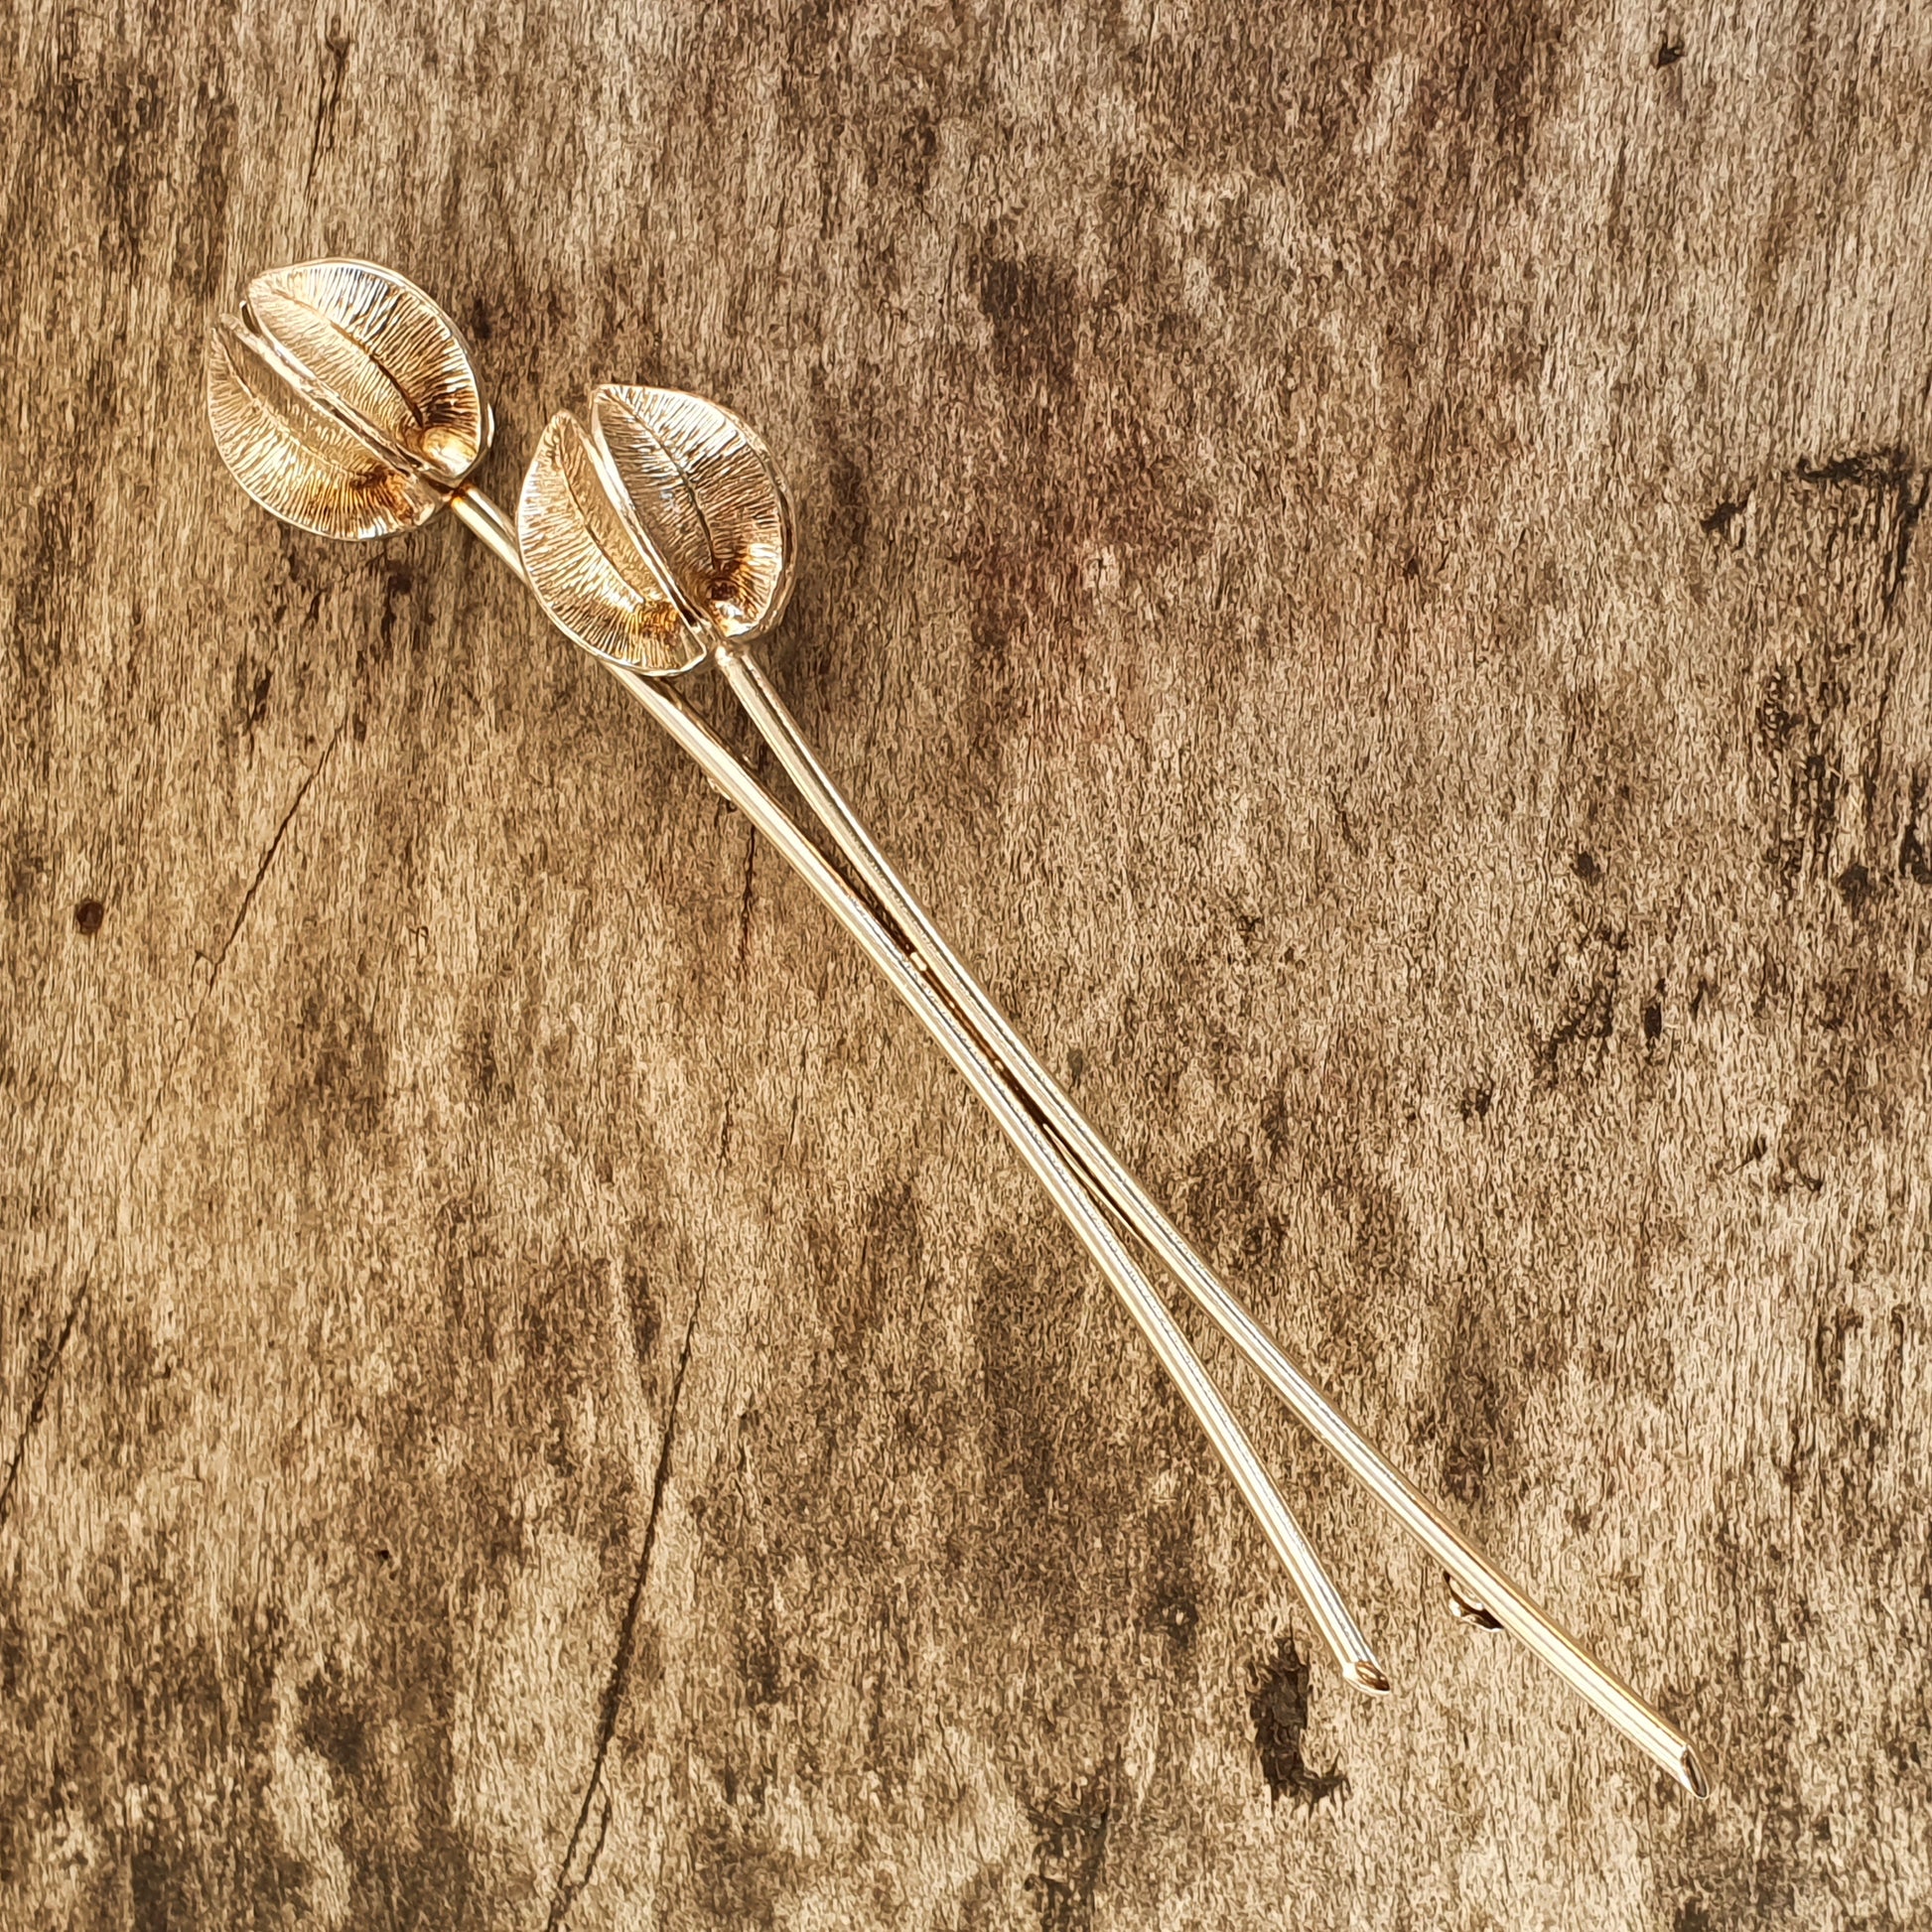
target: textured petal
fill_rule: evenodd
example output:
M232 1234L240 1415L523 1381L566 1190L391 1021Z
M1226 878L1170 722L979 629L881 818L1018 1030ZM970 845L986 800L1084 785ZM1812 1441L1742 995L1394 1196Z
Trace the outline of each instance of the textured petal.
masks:
M752 637L775 622L789 594L794 547L792 512L783 483L763 443L737 416L706 399L662 388L608 385L595 392L592 416L594 433L635 525L668 569L685 601L709 617L728 637Z
M248 494L278 517L313 533L340 538L369 538L413 527L434 514L444 500L438 490L391 464L307 398L278 363L259 349L235 322L223 320L211 327L207 351L207 397L210 424L220 456Z
M355 261L320 261L280 269L254 279L246 292L244 314L260 334L293 359L321 395L370 431L378 449L385 445L449 483L459 482L480 459L488 441L488 420L467 347L453 322L426 294L392 272Z
M524 480L516 513L518 541L528 578L550 618L577 642L598 653L655 675L676 675L700 664L705 653L638 551L608 494L593 445L578 420L562 411L546 426Z

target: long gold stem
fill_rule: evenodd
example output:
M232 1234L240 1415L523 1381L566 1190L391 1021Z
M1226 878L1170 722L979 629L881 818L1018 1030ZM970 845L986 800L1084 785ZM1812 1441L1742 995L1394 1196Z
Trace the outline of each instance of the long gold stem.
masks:
M964 965L882 854L816 757L792 715L753 655L713 631L710 650L744 709L854 870L1073 1163L1137 1237L1161 1260L1298 1417L1454 1580L1472 1591L1482 1607L1696 1796L1706 1795L1709 1785L1690 1739L1603 1665L1467 1541L1352 1426L1212 1272L1058 1086Z

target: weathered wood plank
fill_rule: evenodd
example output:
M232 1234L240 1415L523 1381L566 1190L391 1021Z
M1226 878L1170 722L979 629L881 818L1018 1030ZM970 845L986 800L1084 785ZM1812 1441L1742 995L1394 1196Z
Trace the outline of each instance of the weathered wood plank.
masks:
M0 1302L0 1923L1172 1926L1908 1925L1932 1908L1926 1734L1932 663L1921 558L1928 369L1927 22L1851 8L1120 9L19 9L10 32L0 410L17 514L5 583L4 1300ZM504 429L488 480L506 495L544 415L606 377L709 391L759 424L797 485L807 561L773 669L890 849L1156 1190L1384 1445L1707 1745L1719 1793L1693 1807L1517 1654L1448 1624L1433 1576L1229 1366L1245 1410L1398 1679L1378 1709L1313 1670L1291 1594L1107 1296L961 1092L801 892L449 527L363 551L278 531L221 474L199 416L199 331L250 271L324 251L395 263L473 330Z

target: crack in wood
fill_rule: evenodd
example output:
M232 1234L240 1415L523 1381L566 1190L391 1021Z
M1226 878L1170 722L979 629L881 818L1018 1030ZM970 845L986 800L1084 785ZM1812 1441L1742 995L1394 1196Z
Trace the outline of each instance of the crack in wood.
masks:
M267 845L229 930L213 960L206 987L180 1034L145 1112L116 1193L123 1194L151 1138L161 1102L210 1001L223 966L296 814L336 750L346 723L346 717L338 725L312 770L305 777ZM0 1528L7 1522L20 1467L44 1416L49 1394L63 1367L69 1342L89 1299L102 1241L96 1241L47 1360L0 1486Z
M702 1270L682 1341L656 1464L640 1554L601 1706L593 1763L571 1836L560 1863L546 1924L547 1932L556 1932L590 1881L608 1834L612 1805L606 1794L602 1820L580 1876L573 1879L570 1874L595 1802L602 1791L605 1768L634 1654L637 1625L672 1461L679 1405L706 1282Z
M742 980L748 962L755 902L755 871L758 848L758 834L753 828L748 843L742 896L740 929L737 962L739 974Z
M330 67L318 91L315 123L305 188L312 191L321 160L326 153L333 152L336 123L342 101L347 61L352 42L339 18L332 18L324 38L324 46L330 58Z

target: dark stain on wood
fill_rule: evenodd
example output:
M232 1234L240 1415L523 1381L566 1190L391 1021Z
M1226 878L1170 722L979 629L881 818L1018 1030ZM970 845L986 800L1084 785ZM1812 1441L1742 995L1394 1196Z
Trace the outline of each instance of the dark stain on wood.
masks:
M1289 1634L1278 1637L1273 1654L1256 1666L1252 1672L1249 1712L1254 1727L1255 1745L1271 1798L1277 1805L1284 1797L1311 1810L1325 1799L1337 1798L1348 1790L1348 1778L1333 1765L1323 1772L1313 1771L1304 1760L1303 1745L1309 1721L1311 1670Z
M1932 231L1908 157L1929 144L1923 25L1845 9L1733 19L1568 9L797 9L776 28L720 10L528 9L514 37L422 5L248 14L219 1L27 20L4 48L0 433L18 515L0 562L0 865L7 904L0 974L0 1925L1159 1924L1503 1925L1790 1926L1913 1923L1926 1915L1928 1155L1932 1150L1932 645L1923 568ZM1216 1346L1205 1349L1398 1680L1373 1712L1285 1635L1293 1597L1135 1333L996 1137L796 884L447 522L366 550L274 527L222 475L200 418L205 326L273 260L345 250L396 263L469 322L502 429L483 483L506 499L543 419L607 378L708 389L761 427L798 489L803 576L770 667L907 875L1200 1247L1378 1442L1707 1747L1719 1792L1694 1808L1524 1659L1417 1608L1415 1555Z

